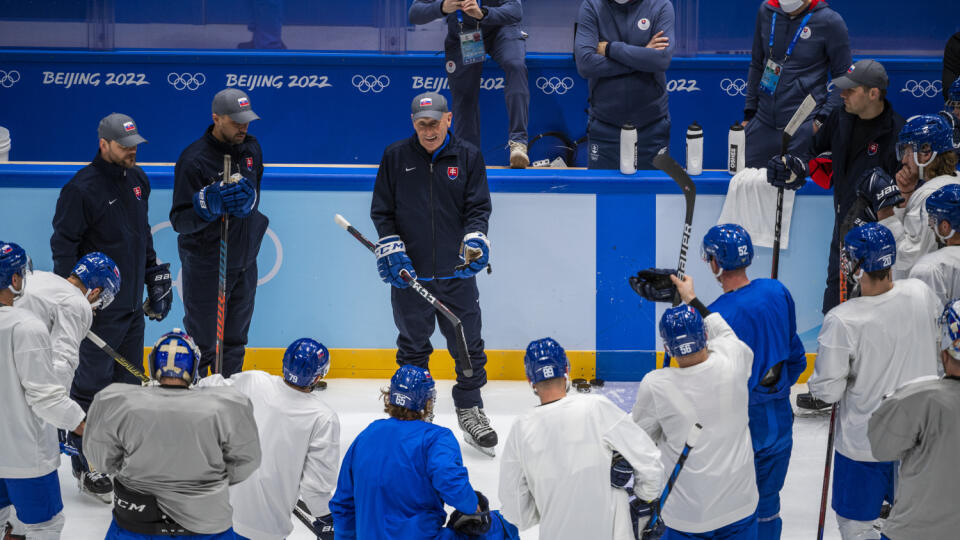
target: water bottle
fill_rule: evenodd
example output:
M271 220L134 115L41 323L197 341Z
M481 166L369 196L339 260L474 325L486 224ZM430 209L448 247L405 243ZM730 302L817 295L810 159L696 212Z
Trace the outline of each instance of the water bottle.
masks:
M686 135L686 168L688 175L698 175L702 174L703 157L703 129L695 122L688 127Z
M633 125L627 124L622 127L620 139L620 173L627 175L634 174L637 170L637 130Z
M728 171L730 175L735 175L745 168L745 134L743 126L739 123L735 123L729 130L728 139Z

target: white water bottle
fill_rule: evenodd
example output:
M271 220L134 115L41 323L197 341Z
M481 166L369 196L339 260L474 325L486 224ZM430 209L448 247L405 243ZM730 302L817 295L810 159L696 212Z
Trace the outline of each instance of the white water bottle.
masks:
M698 175L702 174L703 157L703 129L695 122L688 127L686 138L686 170L689 175Z
M627 175L634 174L637 170L637 130L633 125L627 124L621 128L620 145L620 173Z
M743 126L739 123L735 123L730 129L728 136L728 171L730 175L735 175L745 168L745 134Z

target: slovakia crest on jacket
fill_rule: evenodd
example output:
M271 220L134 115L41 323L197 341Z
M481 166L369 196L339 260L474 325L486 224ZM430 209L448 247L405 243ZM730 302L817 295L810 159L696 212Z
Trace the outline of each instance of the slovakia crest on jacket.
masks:
M459 173L459 168L455 166L451 166L453 167L448 167L447 172L448 177L450 180L454 180L458 177Z
M137 200L141 200L142 195L142 191L140 186L135 186L134 188L133 186L133 191L137 199Z
M253 158L251 157L247 157L246 160L246 166L249 171L253 171Z

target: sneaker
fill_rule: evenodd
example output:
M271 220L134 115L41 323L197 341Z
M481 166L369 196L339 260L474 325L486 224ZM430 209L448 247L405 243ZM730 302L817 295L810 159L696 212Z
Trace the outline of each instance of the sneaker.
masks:
M490 425L489 419L486 416L483 409L475 406L470 408L457 408L456 411L459 424L464 433L464 438L466 442L477 448L486 454L493 456L494 449L498 442L498 438L496 433Z
M527 168L530 162L527 152L527 146L525 143L518 141L509 141L508 145L510 149L510 168L519 169Z
M112 504L113 500L113 484L109 477L105 474L97 472L85 472L73 471L74 477L78 479L78 484L80 491L89 495L107 504Z

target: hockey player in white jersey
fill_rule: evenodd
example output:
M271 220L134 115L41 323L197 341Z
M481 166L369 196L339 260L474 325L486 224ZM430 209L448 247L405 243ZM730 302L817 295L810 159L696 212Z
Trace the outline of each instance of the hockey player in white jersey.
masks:
M910 382L885 397L870 419L868 433L872 451L876 459L901 461L898 470L897 501L883 526L883 539L895 540L955 538L960 530L960 516L955 503L960 493L960 469L956 465L956 454L960 446L960 368L960 300L947 305L941 317L941 360L946 375L943 379L929 377Z
M651 508L656 509L663 482L663 467L660 460L660 452L648 435L633 422L630 417L602 395L567 395L569 365L564 349L550 337L530 342L524 360L527 378L540 402L539 406L526 413L515 422L506 441L500 466L499 495L504 516L522 530L539 523L539 538L546 540L580 540L590 538L617 540L633 540L635 536L627 493L624 489L631 472L635 475L633 489L646 515L640 524L641 530L649 517ZM621 474L611 470L611 460L615 457L624 467Z
M189 388L196 378L201 354L190 337L177 329L162 336L153 347L148 360L152 378L159 382L158 386L142 386L114 383L97 393L88 411L88 424L83 441L85 455L94 469L115 476L113 518L105 540L162 540L173 535L195 537L199 540L231 540L235 538L228 487L247 479L260 464L261 454L253 408L249 398L230 387Z
M700 423L703 429L696 447L692 450L668 500L663 504L662 516L667 528L664 538L684 538L756 540L758 532L757 516L758 494L755 477L754 458L748 423L748 381L752 371L753 354L750 348L738 338L719 313L711 313L695 295L692 277L670 277L686 305L666 309L658 327L667 352L681 367L655 370L646 374L638 388L637 399L632 411L633 418L659 445L664 466L672 470L693 424Z
M34 270L31 274L25 294L16 301L16 305L32 312L47 326L52 344L54 365L66 389L70 389L74 373L78 365L80 344L88 333L93 321L94 312L107 307L119 291L121 283L119 269L112 259L102 253L94 252L86 255L77 262L68 278L64 278L54 273Z
M832 507L836 513L843 540L879 538L872 524L879 517L884 500L892 503L894 499L894 462L879 461L871 451L866 429L870 416L880 403L881 397L906 382L924 376L937 376L939 361L937 321L941 311L937 297L928 286L916 279L891 280L891 268L899 255L892 233L880 223L870 223L854 228L846 234L840 264L848 277L859 283L861 295L835 307L826 314L818 339L819 347L814 373L808 383L812 396L829 403L838 403L834 462Z
M960 237L957 233L960 228L960 184L946 184L929 196L925 204L930 226L942 248L922 256L910 271L910 277L919 279L927 284L937 295L940 301L944 306L949 300L960 297Z
M319 516L314 524L322 540L333 539L333 522L327 505L336 487L339 466L340 424L337 415L313 389L330 368L329 351L324 345L310 338L302 338L292 342L283 355L283 378L256 370L237 373L226 379L217 374L201 379L197 386L231 386L252 400L262 452L261 466L246 480L232 487L230 491L234 529L241 540L282 540L292 533L291 512L300 495L313 515Z
M3 528L14 512L24 527L26 540L59 540L64 525L63 508L57 472L60 460L56 429L74 430L82 434L84 429L84 411L72 400L58 379L53 364L49 333L40 320L31 312L14 306L14 300L23 294L30 269L30 262L24 250L16 244L0 242L0 412L0 524Z
M897 156L904 166L897 174L897 186L906 202L904 208L878 210L878 220L892 232L897 244L897 260L892 271L893 279L901 279L908 276L911 268L921 256L936 249L936 236L929 226L925 203L930 195L944 185L960 183L960 177L957 173L957 155L953 148L953 127L939 115L916 115L907 121L900 132L897 147Z

